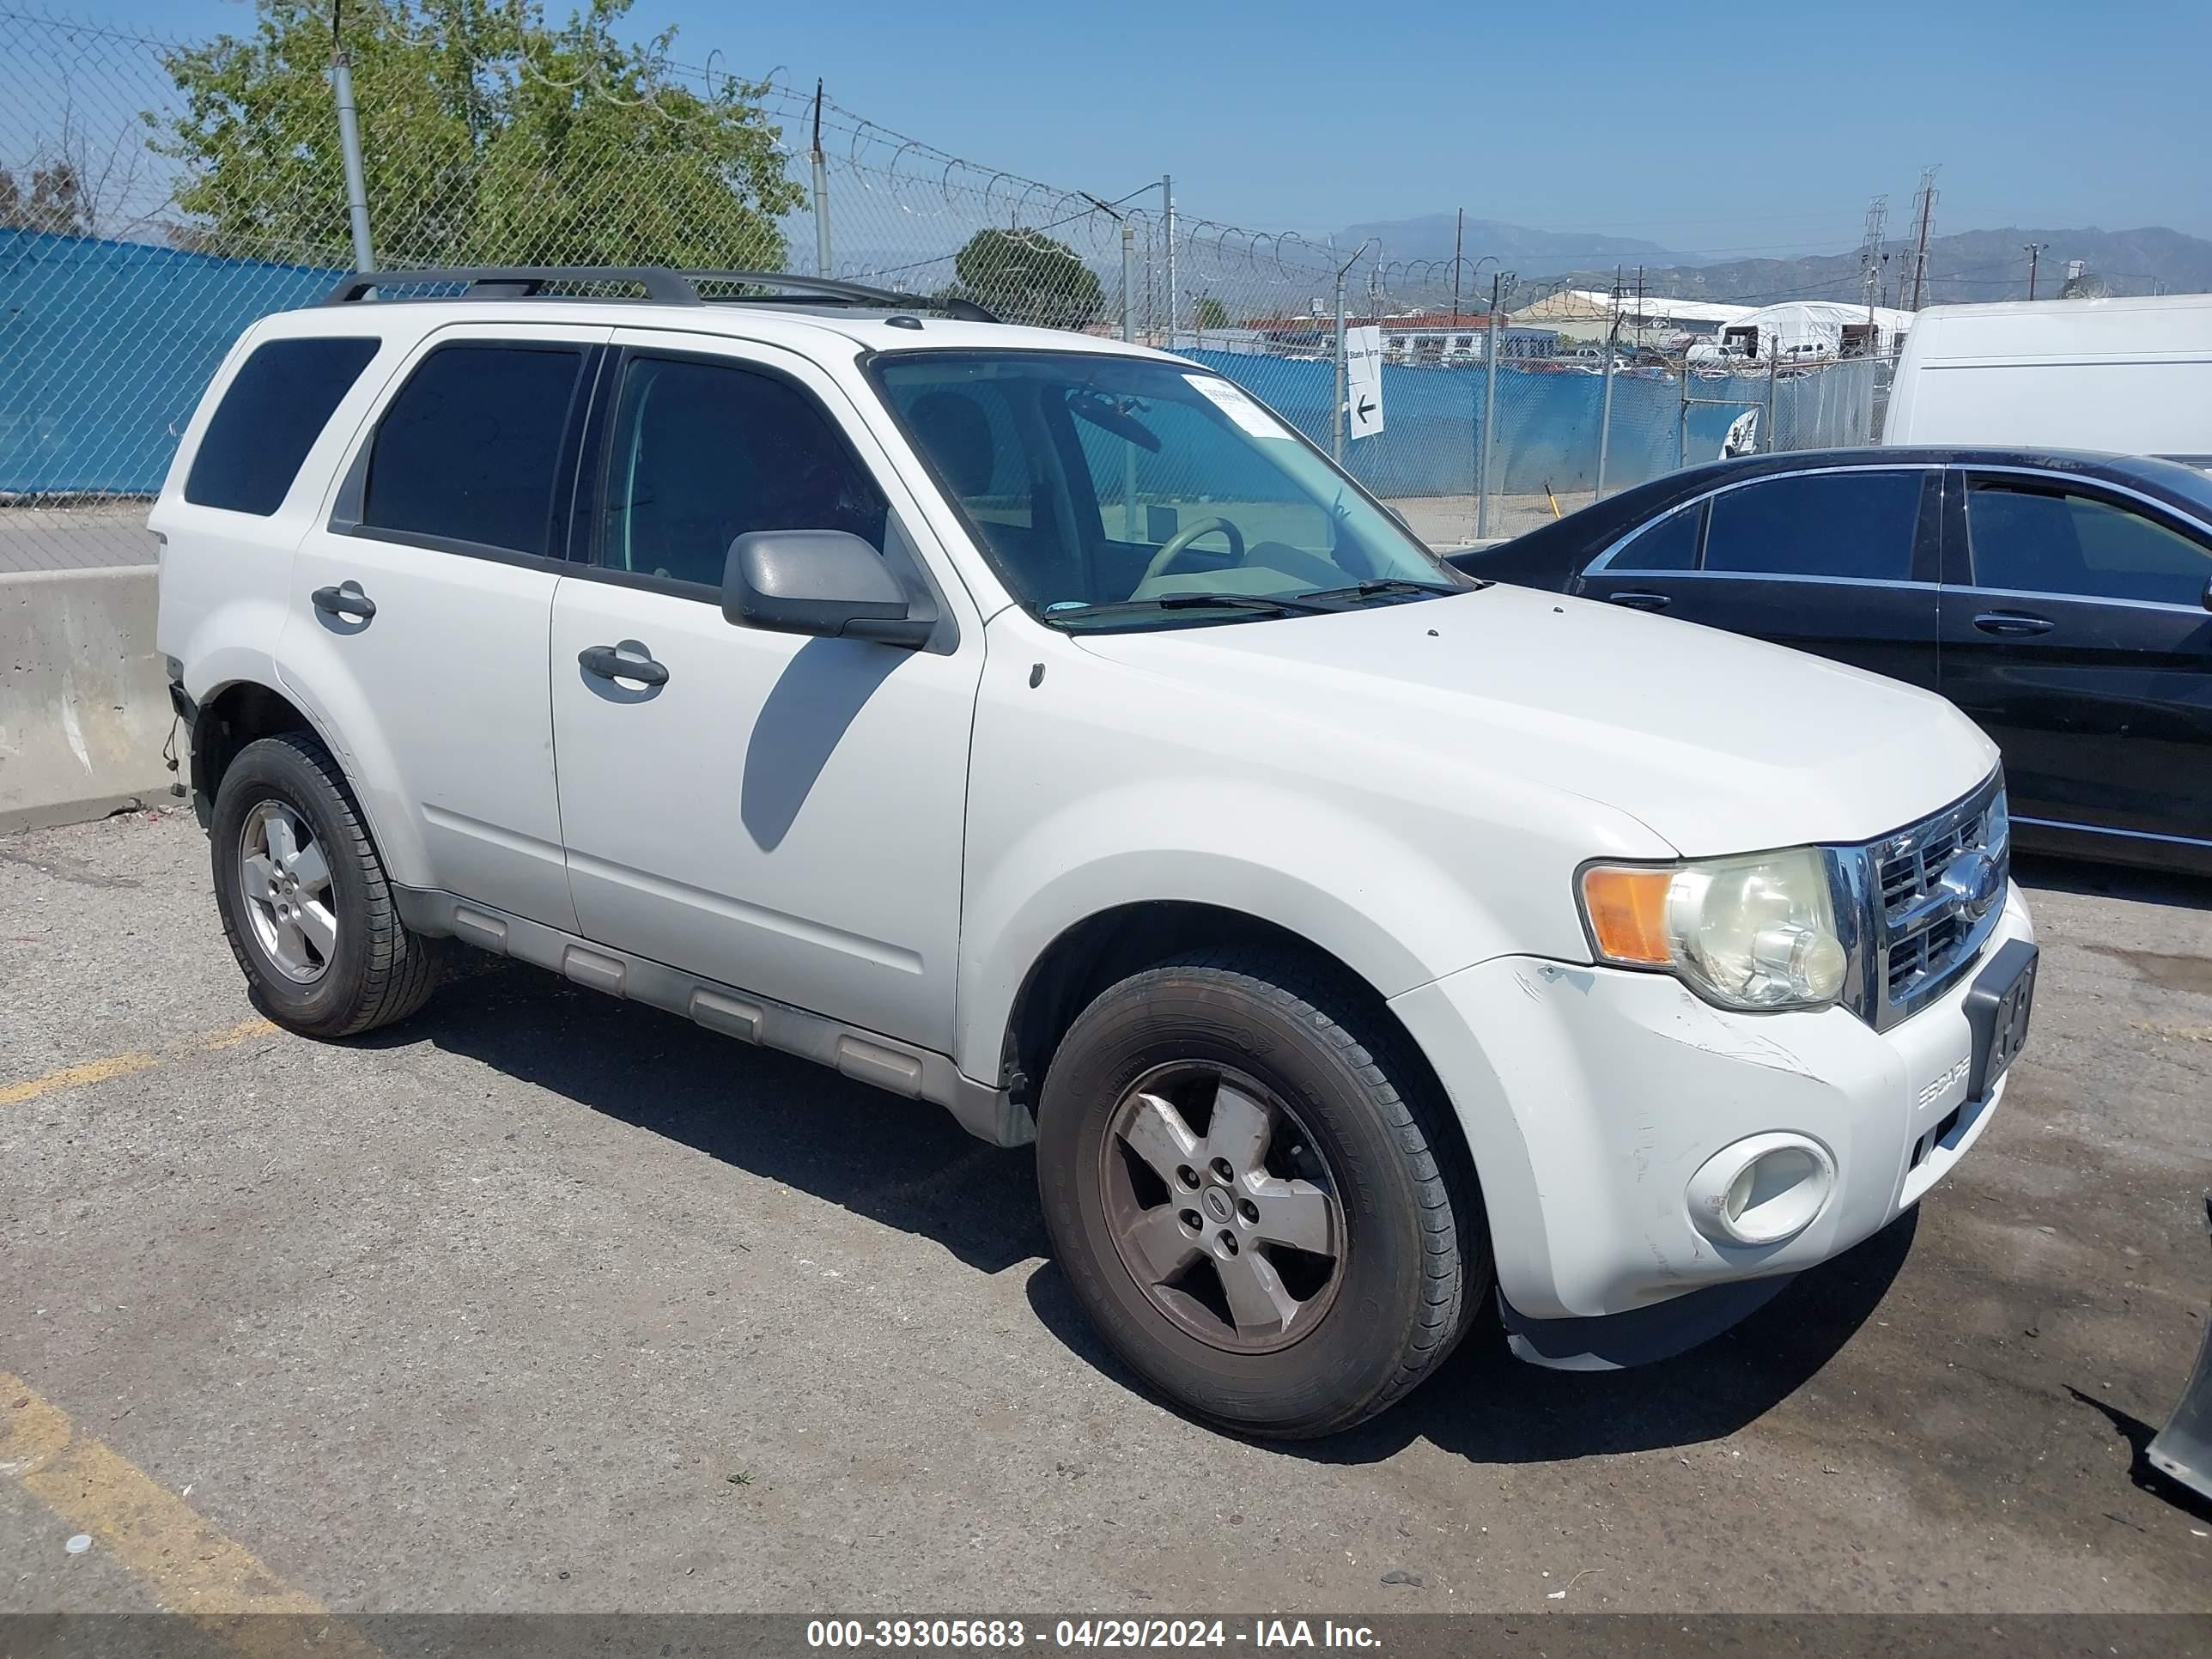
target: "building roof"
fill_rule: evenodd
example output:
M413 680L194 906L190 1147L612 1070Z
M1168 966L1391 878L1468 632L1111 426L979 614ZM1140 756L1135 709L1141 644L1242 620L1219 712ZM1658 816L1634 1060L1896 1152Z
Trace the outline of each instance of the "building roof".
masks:
M1649 322L1693 322L1722 323L1738 321L1756 308L1752 306L1681 299L1650 294L1639 300L1630 293L1617 297L1604 290L1566 289L1553 293L1510 313L1516 319L1546 320L1603 320L1617 312L1625 318L1640 316Z

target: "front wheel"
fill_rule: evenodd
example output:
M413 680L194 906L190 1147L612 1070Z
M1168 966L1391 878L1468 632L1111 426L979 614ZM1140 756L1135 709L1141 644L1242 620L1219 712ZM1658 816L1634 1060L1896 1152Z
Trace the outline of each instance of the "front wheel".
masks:
M1160 964L1109 988L1077 1018L1050 1064L1040 1103L1037 1158L1043 1206L1058 1256L1086 1311L1121 1358L1161 1393L1206 1419L1249 1433L1301 1438L1345 1429L1384 1409L1431 1372L1453 1346L1489 1280L1489 1257L1473 1180L1434 1085L1384 1011L1345 976L1275 951L1213 951Z
M411 933L400 921L381 862L346 781L333 759L309 736L286 732L247 744L224 772L210 818L214 884L228 940L261 1006L276 1023L306 1035L329 1037L354 1035L405 1017L425 1002L438 979L438 943Z

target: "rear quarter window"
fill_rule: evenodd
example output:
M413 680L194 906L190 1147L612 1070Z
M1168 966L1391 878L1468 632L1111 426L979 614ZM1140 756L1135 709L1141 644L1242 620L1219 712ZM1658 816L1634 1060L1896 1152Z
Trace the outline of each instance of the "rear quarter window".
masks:
M254 349L233 379L209 423L187 477L183 496L191 504L265 516L276 512L329 416L380 348L380 340L372 337L318 337L268 341Z

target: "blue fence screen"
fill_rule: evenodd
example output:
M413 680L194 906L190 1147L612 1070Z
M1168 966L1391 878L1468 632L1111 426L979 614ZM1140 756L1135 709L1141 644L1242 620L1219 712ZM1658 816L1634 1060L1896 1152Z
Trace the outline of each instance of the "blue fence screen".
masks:
M167 247L0 228L0 495L155 495L199 395L238 334L261 315L319 301L343 271L228 258ZM1385 432L1346 446L1349 470L1385 498L1468 495L1477 489L1486 376L1480 368L1383 365ZM1522 368L1500 362L1492 490L1500 495L1584 491L1595 484L1602 380L1595 374ZM1717 454L1731 422L1768 396L1761 376L1698 378L1692 396L1729 402L1691 406L1684 435L1679 378L1657 370L1616 374L1606 482L1616 489ZM1839 364L1777 386L1774 439L1782 448L1869 441L1873 363ZM1330 444L1334 369L1331 362L1200 349L1187 354L1244 386L1325 448Z
M0 228L0 496L21 494L151 495L157 492L185 422L226 351L250 323L272 312L317 302L340 280L340 271L226 258L173 248Z

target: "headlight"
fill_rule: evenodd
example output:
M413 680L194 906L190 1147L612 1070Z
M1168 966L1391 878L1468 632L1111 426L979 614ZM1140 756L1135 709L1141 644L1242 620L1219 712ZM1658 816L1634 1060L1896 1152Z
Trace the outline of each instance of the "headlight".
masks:
M1799 848L1763 854L1694 861L1670 866L1593 866L1581 877L1581 906L1598 957L1607 963L1670 970L1709 1001L1736 1010L1812 1009L1836 1002L1844 988L1848 957L1838 933L1829 877L1822 855L1814 848Z

